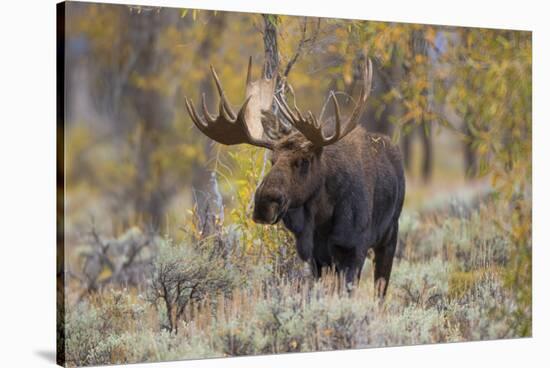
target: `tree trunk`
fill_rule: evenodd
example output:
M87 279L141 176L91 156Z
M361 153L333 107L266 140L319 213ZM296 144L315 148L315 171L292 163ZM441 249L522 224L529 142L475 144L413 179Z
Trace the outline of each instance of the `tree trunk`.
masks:
M192 178L193 198L196 208L196 216L202 230L202 236L205 237L211 235L215 229L216 204L214 202L214 195L210 189L211 172L203 165L199 163L194 163L192 170ZM209 27L209 34L202 42L198 49L198 58L202 60L208 60L219 45L222 34L226 26L226 19L224 13L222 12L210 18ZM207 96L207 104L210 111L216 111L217 92L213 90L209 72L201 81L199 85L199 90ZM212 153L208 146L211 140L204 140L204 144L201 148L207 161L211 160Z
M432 156L433 149L433 145L431 124L428 120L424 119L421 128L421 139L423 152L422 173L422 178L424 181L428 181L431 179L433 170L433 154Z
M411 132L407 134L403 134L401 137L401 145L404 164L405 170L410 173L411 168L412 169L411 165L411 161L412 139L412 132Z
M477 158L475 150L471 145L473 140L473 134L468 123L471 113L467 112L464 117L463 126L463 132L466 137L463 144L464 165L465 175L468 178L474 178L477 174Z
M135 163L137 170L137 174L133 186L134 209L137 216L157 229L162 226L167 197L163 191L161 167L155 167L151 157L159 143L159 132L163 130L169 119L169 113L165 101L155 89L145 89L135 87L128 96L132 96L131 101L134 115L133 118L138 128L138 141L136 145ZM138 14L132 13L128 14L128 33L131 37L131 41L139 51L134 71L145 77L156 75L159 71L159 55L156 48L162 22L162 14L155 12L145 12ZM148 184L152 180L158 180L152 188Z
M428 181L431 179L433 168L432 145L431 121L426 118L426 114L422 114L421 121L418 122L422 147L423 154L422 159L422 169L421 173L423 181ZM429 63L429 53L428 51L429 45L425 37L424 31L420 30L414 30L412 36L412 40L413 56L417 55L421 55L426 58L426 63ZM428 113L432 106L432 97L433 93L431 83L420 93L426 98L426 104L425 108ZM430 80L430 75L426 75L426 79Z
M279 56L277 38L277 28L278 16L274 15L270 15L262 14L264 22L264 33L263 37L264 45L265 58L264 65L263 76L267 78L271 78L276 77L277 71L279 67Z

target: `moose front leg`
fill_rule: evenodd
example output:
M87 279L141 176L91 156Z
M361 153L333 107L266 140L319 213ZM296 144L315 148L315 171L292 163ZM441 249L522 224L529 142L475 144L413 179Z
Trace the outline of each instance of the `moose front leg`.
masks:
M312 258L314 243L314 222L313 217L311 214L311 210L306 205L298 208L289 209L283 218L283 221L286 227L294 234L295 238L298 256L304 261L311 262Z
M332 257L338 273L343 276L343 280L347 291L351 292L354 286L359 281L359 276L365 257L362 257L358 248L351 248L334 245L331 248Z

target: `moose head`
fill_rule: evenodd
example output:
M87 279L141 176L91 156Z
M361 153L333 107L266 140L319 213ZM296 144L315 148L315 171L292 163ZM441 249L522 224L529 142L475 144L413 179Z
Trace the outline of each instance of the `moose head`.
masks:
M255 192L254 222L266 224L276 224L290 208L300 207L319 187L327 169L323 160L324 148L334 144L348 136L357 126L365 108L372 81L372 67L370 59L364 71L360 94L355 107L349 117L344 121L341 116L339 103L334 93L330 95L335 115L331 134L326 134L331 128L309 111L304 115L296 105L292 107L282 98L275 97L275 78L263 78L257 81L251 81L251 59L250 57L246 81L246 98L237 113L231 107L215 69L211 65L211 71L220 99L218 116L214 117L207 109L204 93L202 97L202 118L197 112L191 100L185 99L187 111L197 128L212 140L225 145L248 144L272 150L271 161L272 167ZM281 117L295 129L285 131L284 124L270 111L274 100Z

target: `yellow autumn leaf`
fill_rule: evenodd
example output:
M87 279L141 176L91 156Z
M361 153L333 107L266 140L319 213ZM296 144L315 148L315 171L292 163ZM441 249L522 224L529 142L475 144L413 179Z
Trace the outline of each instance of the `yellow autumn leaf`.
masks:
M100 281L108 279L112 274L112 273L111 269L106 266L104 266L102 270L98 276L98 280Z

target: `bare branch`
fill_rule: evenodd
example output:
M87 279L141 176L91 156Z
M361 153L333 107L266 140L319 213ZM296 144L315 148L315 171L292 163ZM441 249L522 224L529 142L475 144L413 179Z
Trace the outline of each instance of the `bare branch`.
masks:
M308 43L310 47L312 47L316 41L320 28L320 18L317 19L317 25L313 34L310 38L306 38L307 30L307 19L305 16L303 20L302 30L302 34L299 42L295 52L287 64L284 70L283 76L287 78L292 68L305 48Z

